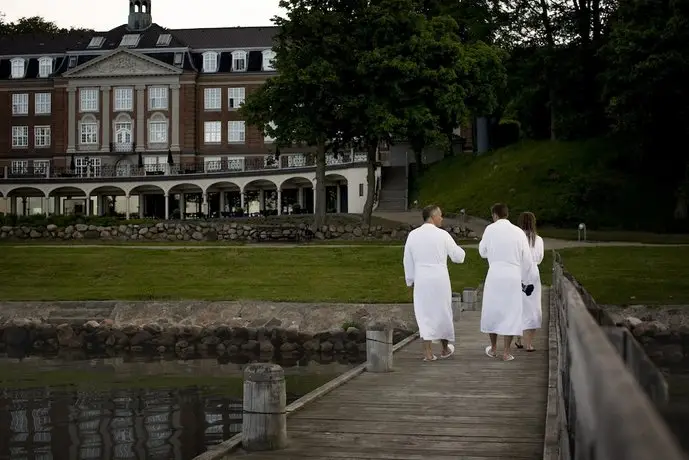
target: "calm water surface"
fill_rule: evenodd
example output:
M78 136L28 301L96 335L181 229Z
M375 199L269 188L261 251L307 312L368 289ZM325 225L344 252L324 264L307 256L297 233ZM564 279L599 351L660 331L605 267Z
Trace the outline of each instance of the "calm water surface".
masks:
M23 460L133 459L142 460L183 460L190 459L241 431L242 387L242 370L246 364L230 363L220 364L216 359L202 359L187 361L142 361L110 358L76 361L66 361L31 358L21 360L0 358L0 459ZM310 361L285 367L288 404L352 367L349 363L320 364Z

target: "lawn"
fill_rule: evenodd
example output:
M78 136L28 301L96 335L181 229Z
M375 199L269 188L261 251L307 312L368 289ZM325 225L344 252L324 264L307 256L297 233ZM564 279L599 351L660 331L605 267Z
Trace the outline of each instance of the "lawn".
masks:
M625 242L651 244L689 244L689 234L662 234L646 232L625 231L611 230L587 230L587 241L594 242ZM568 240L578 240L578 230L575 228L565 229L559 228L549 228L539 228L539 234L544 237Z
M401 262L403 250L399 247L382 246L338 248L255 248L229 247L225 249L193 250L133 250L118 248L36 248L28 246L20 248L2 247L0 258L0 300L149 300L153 299L260 300L274 301L378 303L411 302L411 292L405 287ZM685 276L689 247L592 247L561 250L565 265L601 303L689 304L689 279ZM476 249L467 249L466 264L450 266L453 289L459 291L466 287L476 287L485 277L487 263L479 257ZM543 282L550 285L552 259L549 252L541 266Z

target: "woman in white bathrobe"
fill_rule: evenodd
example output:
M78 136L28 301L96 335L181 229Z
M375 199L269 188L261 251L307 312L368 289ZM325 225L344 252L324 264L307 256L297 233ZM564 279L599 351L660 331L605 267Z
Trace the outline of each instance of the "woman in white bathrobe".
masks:
M524 344L518 339L516 345L519 348L525 347L527 352L534 352L533 342L534 336L537 329L541 328L542 318L542 309L541 296L542 290L540 276L538 266L542 261L544 257L544 246L543 239L537 234L536 225L536 219L534 214L530 212L523 212L518 219L518 225L525 233L527 237L533 261L533 265L523 281L523 284L528 286L530 284L534 286L533 291L529 297L522 292L523 304L523 334Z

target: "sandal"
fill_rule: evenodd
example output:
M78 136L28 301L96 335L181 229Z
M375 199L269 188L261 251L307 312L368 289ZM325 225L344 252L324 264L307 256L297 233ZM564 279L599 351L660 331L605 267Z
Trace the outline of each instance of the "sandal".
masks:
M496 353L492 352L491 349L492 348L490 345L485 348L485 353L488 357L492 358L496 358Z
M437 356L433 355L431 359L429 359L425 357L424 356L423 361L436 361L438 359Z
M440 359L446 359L450 357L454 354L455 350L455 348L453 344L448 344L449 353L446 355L441 354L440 357Z
M515 359L513 355L510 354L505 357L503 357L503 361L510 361Z

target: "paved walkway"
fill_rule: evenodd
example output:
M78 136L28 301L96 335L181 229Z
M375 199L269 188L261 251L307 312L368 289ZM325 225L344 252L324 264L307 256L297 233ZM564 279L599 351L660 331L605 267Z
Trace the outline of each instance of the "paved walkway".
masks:
M357 459L455 460L459 459L492 460L542 459L543 455L548 377L547 327L540 330L535 342L536 352L513 351L516 359L510 362L488 358L484 352L488 337L479 332L480 311L462 312L456 325L458 344L455 356L451 359L422 363L418 339L394 354L393 372L384 374L364 373L306 406L287 420L289 446L283 451L246 454L240 451L228 455L223 459L242 458L261 460L294 459ZM547 289L544 293L544 324L548 325Z

